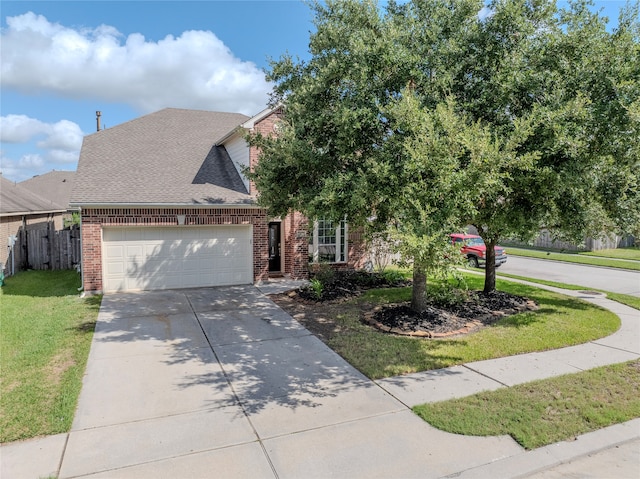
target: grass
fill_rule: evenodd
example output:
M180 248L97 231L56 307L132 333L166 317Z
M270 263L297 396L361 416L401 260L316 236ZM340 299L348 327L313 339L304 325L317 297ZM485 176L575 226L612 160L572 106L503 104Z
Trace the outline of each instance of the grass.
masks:
M68 431L71 426L80 390L101 297L79 298L77 289L80 285L80 278L76 271L26 271L6 279L0 293L0 303L2 311L0 345L0 366L2 373L0 380L0 442L5 442Z
M631 260L640 261L640 247L631 247L611 249L607 249L588 252L584 252L578 253L582 256L590 256L623 259Z
M509 255L544 259L547 260L561 261L582 264L640 271L640 261L636 257L637 248L633 248L632 253L626 253L627 257L621 259L617 256L615 257L611 256L603 257L603 255L615 250L605 250L598 252L592 252L588 253L580 252L562 252L546 251L522 248L506 247L507 251Z
M504 318L493 325L464 337L426 341L421 339L383 334L362 323L360 319L360 302L375 303L389 303L410 300L411 288L386 289L369 291L358 298L342 304L341 311L334 319L341 332L328 339L328 345L364 374L373 379L447 367L468 362L495 358L530 352L554 349L583 343L609 335L619 328L620 320L615 314L583 301L533 287L498 279L497 286L499 290L528 297L538 302L541 308L534 312L526 312ZM471 289L481 289L484 278L468 274L465 279Z
M534 283L542 284L563 289L572 290L588 290L599 291L605 293L609 299L619 302L633 308L640 310L640 297L611 292L603 290L596 290L583 286L562 283L525 277L516 275L500 273L500 276L528 281Z
M614 424L624 422L640 416L640 361L636 361L597 368L584 372L547 379L493 391L480 393L469 397L413 407L415 412L434 427L453 433L478 436L510 435L526 449L532 449L567 439Z

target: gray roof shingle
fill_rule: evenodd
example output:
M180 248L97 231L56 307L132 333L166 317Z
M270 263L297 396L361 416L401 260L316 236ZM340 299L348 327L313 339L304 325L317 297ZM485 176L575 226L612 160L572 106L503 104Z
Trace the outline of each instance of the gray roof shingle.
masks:
M254 199L248 193L236 169L224 148L216 146L216 142L249 118L241 114L168 108L84 137L74 188L70 198L71 205L110 204L130 204L134 205L153 204L179 205L198 204L254 204Z
M3 216L8 216L20 214L44 213L66 211L66 208L61 206L30 191L11 181L6 179L0 175L0 214Z
M75 171L52 171L45 174L39 175L23 181L19 183L20 186L42 197L51 201L64 208L68 208L70 197L76 175Z

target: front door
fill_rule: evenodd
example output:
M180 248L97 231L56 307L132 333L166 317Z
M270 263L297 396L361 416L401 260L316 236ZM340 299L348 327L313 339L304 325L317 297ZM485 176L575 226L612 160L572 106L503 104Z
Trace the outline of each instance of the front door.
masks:
M269 248L269 272L281 272L281 222L271 222L269 225L268 248Z

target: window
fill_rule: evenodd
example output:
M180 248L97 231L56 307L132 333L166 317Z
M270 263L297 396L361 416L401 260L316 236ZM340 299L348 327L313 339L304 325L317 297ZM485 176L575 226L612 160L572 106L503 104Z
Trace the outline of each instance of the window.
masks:
M309 261L314 263L321 262L347 262L347 250L348 246L347 239L348 234L346 221L341 221L338 223L326 220L318 220L313 223L309 238Z

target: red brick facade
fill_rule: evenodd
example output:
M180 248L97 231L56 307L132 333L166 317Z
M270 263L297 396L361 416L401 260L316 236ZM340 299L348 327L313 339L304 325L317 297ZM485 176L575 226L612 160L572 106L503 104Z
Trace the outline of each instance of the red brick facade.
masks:
M285 240L285 272L293 277L307 279L308 275L308 219L300 213L296 212L286 217L284 222Z
M82 210L82 247L84 291L103 291L102 270L102 228L117 226L177 226L177 215L185 215L184 226L225 225L253 225L253 266L254 282L266 281L269 277L268 218L266 210L259 208L226 207L194 208L189 207L157 208L86 208ZM282 248L283 260L283 275L295 279L307 279L309 272L308 256L309 252L309 224L307 218L296 212L281 220L284 244ZM365 249L361 236L357 231L349 235L348 263L334 264L335 268L363 267ZM282 114L279 109L254 123L253 131L266 135L275 133L275 126ZM259 150L251 146L249 150L249 162L252 169L259 160ZM256 195L255 185L250 183L250 194Z
M281 109L278 108L266 117L255 123L252 133L259 133L265 136L275 134L276 128L276 124L280 121L281 115ZM249 156L250 168L252 172L255 166L259 160L260 150L255 147L251 147ZM256 189L255 185L252 180L250 183L250 194L256 194Z

